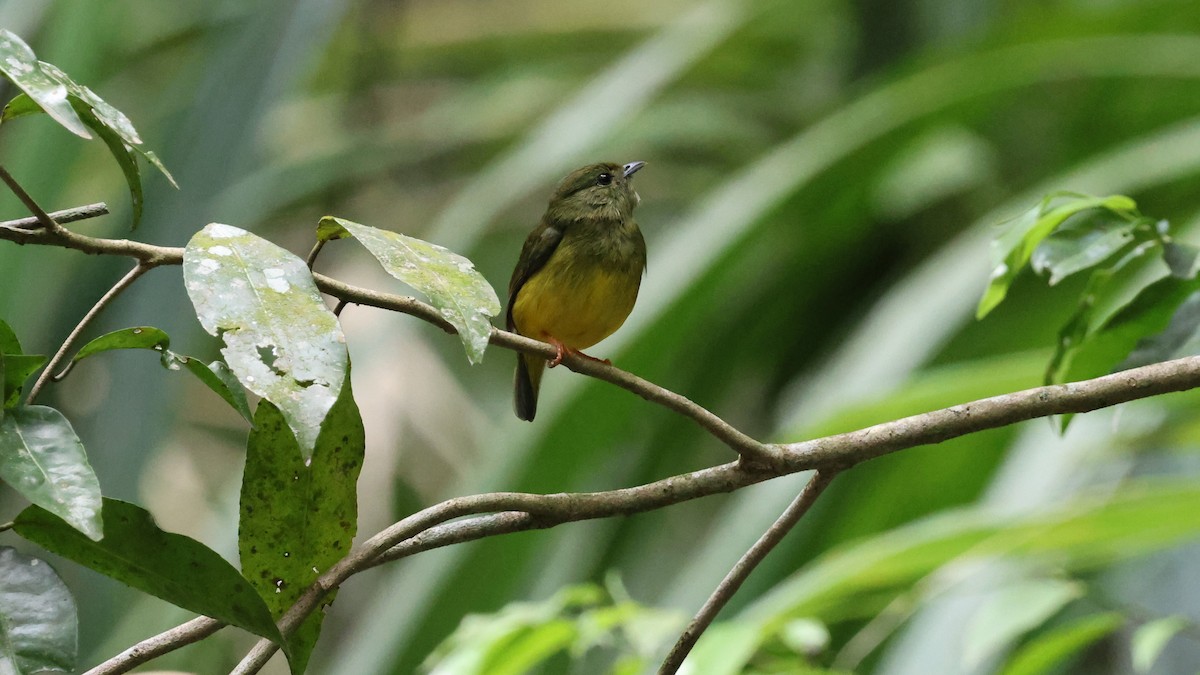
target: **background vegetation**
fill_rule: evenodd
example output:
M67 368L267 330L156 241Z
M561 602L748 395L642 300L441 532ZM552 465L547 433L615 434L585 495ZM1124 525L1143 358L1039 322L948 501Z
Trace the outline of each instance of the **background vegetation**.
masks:
M755 437L794 441L1037 384L1082 283L1049 288L1025 278L983 323L971 317L990 270L986 245L995 224L1020 214L1051 189L1127 194L1186 234L1200 215L1200 9L1185 0L1023 2L682 0L561 3L544 0L411 0L406 3L297 1L174 3L111 1L0 4L0 23L130 116L182 186L150 177L140 240L178 246L209 221L233 223L304 253L318 217L330 213L434 241L468 256L500 290L556 179L574 166L601 159L650 163L637 177L651 262L638 305L624 329L596 350L622 367L698 401ZM785 604L828 625L832 646L816 660L876 673L993 671L1008 650L1112 611L1119 620L1068 667L1069 672L1129 672L1138 627L1173 614L1198 619L1200 591L1192 505L1200 486L1194 394L1181 394L1079 417L1062 439L1043 421L881 458L840 477L726 611L747 622ZM482 366L468 367L457 341L409 318L352 306L343 313L368 440L358 531L369 534L420 506L486 488L550 492L617 488L729 460L729 452L685 421L611 386L556 371L547 377L537 423L522 425L510 412L512 354L490 351ZM630 518L575 524L436 551L358 577L339 593L313 658L313 672L410 673L468 615L615 575L637 603L690 614L800 488L798 477ZM245 424L193 381L164 372L151 356L135 352L87 362L43 399L67 413L84 441L106 494L146 505L162 524L232 555ZM0 246L0 311L30 351L50 351L127 264L38 247ZM46 118L26 118L0 134L0 161L49 209L105 200L116 210L129 207L122 178L101 144L82 144ZM72 565L59 566L80 603L82 652L90 664L187 617L183 612ZM176 269L154 271L106 313L93 333L154 321L189 355L216 356L216 344L197 325ZM208 673L236 662L250 639L231 629L159 662ZM321 270L364 286L393 287L362 252L339 246L322 254ZM1001 630L996 608L1026 597L1053 598L1031 634ZM1161 672L1195 671L1200 647L1185 626L1159 657ZM1015 538L986 551L1023 553L999 562L971 547L997 531ZM1018 524L1065 521L1043 547ZM120 217L82 224L84 233L124 237ZM983 650L976 638L988 627L1010 639ZM16 198L2 193L3 218L26 215ZM1120 528L1121 504L1151 504ZM0 513L13 514L23 504L0 491ZM1171 536L1153 534L1163 520L1182 526Z

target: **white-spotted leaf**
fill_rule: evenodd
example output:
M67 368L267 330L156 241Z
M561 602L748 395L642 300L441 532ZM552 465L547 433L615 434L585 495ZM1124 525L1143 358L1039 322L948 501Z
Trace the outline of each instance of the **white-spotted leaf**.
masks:
M322 423L341 390L348 361L345 340L338 321L322 299L304 262L289 252L244 230L228 225L210 224L190 239L184 254L184 275L186 288L203 328L224 340L223 354L230 369L244 386L278 406L297 438L306 457L311 453Z
M390 275L424 294L445 319L457 329L470 361L475 364L481 361L492 329L490 318L500 313L500 303L494 290L467 259L440 246L391 231L379 229L327 215L318 226L319 234L323 240L340 238L342 228L368 249Z

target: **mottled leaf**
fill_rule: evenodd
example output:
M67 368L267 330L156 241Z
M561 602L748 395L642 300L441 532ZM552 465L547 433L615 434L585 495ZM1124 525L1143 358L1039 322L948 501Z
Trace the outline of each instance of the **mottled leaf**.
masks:
M1152 621L1138 628L1132 638L1132 657L1134 669L1137 673L1151 673L1154 665L1170 640L1181 631L1189 626L1189 622L1186 618L1179 616L1172 616Z
M104 524L103 540L95 541L82 536L56 516L36 506L31 506L18 515L14 528L20 535L50 551L123 583L190 611L217 619L280 643L281 637L265 604L248 582L235 568L213 551L196 540L160 529L146 510L132 504L107 498L103 502Z
M348 361L344 337L337 320L322 299L304 262L284 249L236 227L211 223L188 242L183 263L186 288L203 328L223 339L225 361L241 383L247 388L278 406L297 438L304 456L310 455L322 423L341 390Z
M22 674L57 672L70 673L76 670L78 621L75 602L69 590L51 566L43 560L22 554L10 547L0 547L0 672Z
M325 240L340 237L334 225L342 227L368 249L390 275L426 295L430 302L458 331L471 363L481 362L492 329L490 318L499 313L500 305L495 292L469 260L440 246L394 232L371 227L327 215L318 226L318 236Z
M32 503L60 517L80 532L92 539L99 539L102 535L100 486L94 472L88 463L85 450L66 418L58 411L43 405L11 408L0 423L0 478Z
M1029 261L1036 247L1069 218L1079 213L1096 208L1102 208L1120 214L1135 214L1136 203L1127 197L1117 195L1101 198L1079 195L1057 194L1048 197L1035 207L1014 221L1007 230L992 242L993 271L990 282L977 308L977 318L982 318L1003 301L1012 282ZM1054 204L1065 197L1069 199L1066 203Z
M89 128L102 138L126 177L131 196L134 228L140 220L143 204L141 177L135 154L140 154L163 174L173 186L178 187L173 177L154 153L144 150L140 137L128 117L86 87L78 84L56 66L37 60L31 49L16 35L6 30L0 30L0 71L7 75L25 94L26 98L17 97L6 106L2 119L9 120L43 110L67 129L86 139L92 138Z
M90 139L91 135L72 107L68 99L69 91L67 86L58 76L59 71L38 60L30 47L18 36L7 30L0 29L0 71L33 100L42 109L66 129L83 138Z
M255 427L249 438L240 500L239 549L243 572L264 599L275 617L281 616L320 575L349 552L357 527L357 496L356 485L365 450L364 430L347 376L342 394L327 416L310 460L305 460L293 434L278 409L268 401L260 402L255 417ZM293 672L302 672L319 634L323 612L314 612L290 637Z
M1009 584L988 593L982 604L967 624L963 654L964 670L972 672L1026 632L1040 625L1059 611L1069 602L1082 595L1083 590L1079 583L1049 579L1031 579Z
M1042 675L1052 671L1058 664L1121 627L1125 620L1119 613L1106 613L1080 618L1040 634L1021 647L1010 660L1002 671L1002 675Z

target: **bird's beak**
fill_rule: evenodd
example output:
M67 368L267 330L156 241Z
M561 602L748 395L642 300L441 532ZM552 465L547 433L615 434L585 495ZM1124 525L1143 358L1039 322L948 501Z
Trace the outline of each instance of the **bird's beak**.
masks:
M645 166L646 163L642 161L636 161L624 165L623 177L627 178L631 176L640 169Z

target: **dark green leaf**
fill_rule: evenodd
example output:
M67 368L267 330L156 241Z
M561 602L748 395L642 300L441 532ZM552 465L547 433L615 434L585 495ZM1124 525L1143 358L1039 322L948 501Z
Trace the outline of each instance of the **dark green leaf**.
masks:
M184 276L188 294L205 329L223 339L225 360L242 385L278 406L298 439L305 457L311 453L324 418L341 390L348 361L344 337L337 320L322 299L304 262L284 249L236 227L211 223L189 241L184 254Z
M88 462L84 448L66 418L56 410L42 406L11 408L0 423L0 478L31 502L62 518L72 527L93 540L102 537L101 506L101 493L97 478Z
M349 552L357 525L357 481L365 450L364 430L347 375L342 393L326 418L310 460L305 460L291 430L277 408L267 400L258 404L254 428L249 437L240 504L239 548L243 572L264 599L275 617L281 616L320 575ZM323 613L319 611L312 614L289 639L292 646L292 667L295 672L302 672L318 637Z
M492 329L489 318L499 313L500 305L495 292L469 260L440 246L394 232L375 228L327 215L318 227L318 237L336 238L336 224L353 235L380 263L389 274L427 296L430 302L457 330L472 364L481 361Z
M50 551L114 579L185 609L217 619L278 642L281 638L268 609L256 592L234 567L209 548L191 538L161 530L147 511L129 503L106 498L103 503L104 523L103 540L93 541L82 536L56 516L36 506L25 509L16 519L14 528L20 535Z
M69 590L49 564L37 558L24 555L9 547L0 547L0 672L26 674L50 672L76 672L78 622L75 602Z
M134 146L127 144L121 134L98 117L89 106L89 104L72 95L71 101L80 119L99 136L107 146L125 177L131 198L131 229L136 229L142 216L144 200L141 175L136 156L133 150ZM167 177L174 185L174 181L168 172Z
M153 349L157 351L164 351L170 346L170 338L164 331L153 327L144 326L128 328L112 332L92 340L79 350L72 360L76 362L95 354L107 351L121 349Z
M1069 218L1077 214L1091 209L1102 208L1120 214L1128 214L1136 209L1135 201L1120 195L1101 198L1076 195L1050 195L1040 204L1019 218L1002 234L993 241L993 271L990 282L977 308L977 318L983 318L1003 300L1017 275L1029 261L1036 247ZM1053 203L1064 197L1070 197L1066 203L1051 207Z
M254 420L243 387L224 362L216 361L207 365L194 357L182 356L167 351L163 356L163 364L169 369L174 369L172 364L180 364L225 401L250 423Z
M4 394L3 407L11 407L18 403L21 391L26 381L46 363L46 357L41 355L27 355L5 354L0 356L4 361Z
M90 139L91 135L68 101L69 87L57 76L61 71L37 60L33 51L21 38L7 30L0 30L0 71L63 127L82 138Z
M4 321L0 319L0 353L7 354L23 354L22 348L16 335L9 325Z
M1039 635L1020 648L1001 672L1004 675L1042 675L1051 671L1061 662L1121 627L1125 620L1119 613L1107 613L1083 617Z
M4 122L31 114L39 114L44 112L42 108L27 94L21 93L6 104L0 114L0 122Z

